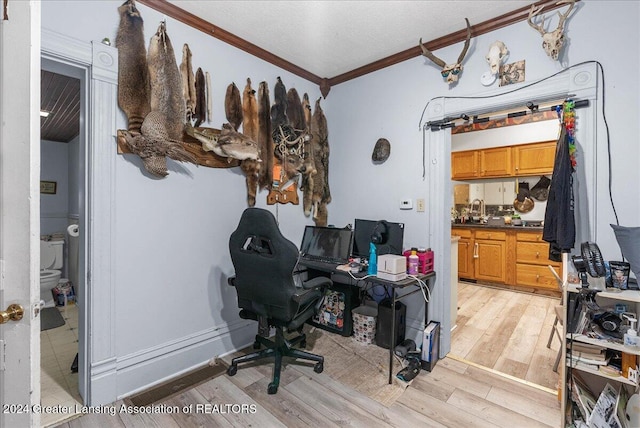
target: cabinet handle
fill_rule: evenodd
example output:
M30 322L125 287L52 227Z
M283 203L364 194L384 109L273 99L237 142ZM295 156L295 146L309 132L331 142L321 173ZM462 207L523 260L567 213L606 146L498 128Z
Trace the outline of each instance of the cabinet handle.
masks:
M536 276L536 280L538 283L540 276L538 273Z
M540 255L539 252L536 252L536 258L539 258Z
M475 258L479 258L478 251L478 243L475 243L474 246L474 250L473 257Z

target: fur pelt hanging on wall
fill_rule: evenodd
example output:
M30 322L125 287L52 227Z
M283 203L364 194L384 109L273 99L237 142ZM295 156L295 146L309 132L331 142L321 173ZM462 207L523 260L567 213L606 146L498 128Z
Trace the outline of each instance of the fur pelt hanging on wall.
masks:
M115 43L118 53L118 104L128 118L128 131L133 135L140 134L140 128L145 117L151 110L149 98L149 72L147 66L147 62L143 24L143 20L135 5L135 1L129 0L122 4L118 9L120 20Z
M243 121L243 116L241 96L239 90L235 84L236 83L231 83L227 88L225 99L225 112L228 123L236 130L239 130L241 125Z
M251 88L251 81L248 77L243 93L242 103L244 120L243 123L243 134L254 141L258 142L258 106L255 94L257 92ZM247 202L250 207L255 205L258 184L261 168L264 162L256 160L247 159L241 162L241 168L245 176L247 191ZM264 155L258 143L258 151L261 160Z
M259 84L258 95L258 145L263 155L263 162L259 176L259 185L261 189L270 189L272 180L272 176L274 155L274 146L272 136L270 113L270 92L267 82L264 81Z
M329 153L328 130L327 121L320 104L321 98L316 101L311 123L312 144L315 167L317 173L314 180L313 187L312 202L314 209L313 219L317 226L326 226L328 221L328 213L327 206L331 201L331 196L328 179L329 169Z

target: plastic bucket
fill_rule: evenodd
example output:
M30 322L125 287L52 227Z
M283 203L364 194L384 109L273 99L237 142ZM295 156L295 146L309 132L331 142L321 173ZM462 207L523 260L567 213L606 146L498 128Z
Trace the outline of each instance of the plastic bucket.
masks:
M376 320L378 311L376 307L363 305L352 310L354 336L356 341L361 343L368 344L374 343L376 331Z

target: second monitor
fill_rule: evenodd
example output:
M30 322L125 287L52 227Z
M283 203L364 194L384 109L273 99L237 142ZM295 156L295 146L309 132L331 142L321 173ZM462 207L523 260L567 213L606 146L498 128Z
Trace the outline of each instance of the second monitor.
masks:
M376 246L377 254L394 254L401 255L403 250L403 244L404 224L390 222L383 220L378 221L359 219L355 219L354 230L353 256L358 257L369 257L369 245L372 241Z

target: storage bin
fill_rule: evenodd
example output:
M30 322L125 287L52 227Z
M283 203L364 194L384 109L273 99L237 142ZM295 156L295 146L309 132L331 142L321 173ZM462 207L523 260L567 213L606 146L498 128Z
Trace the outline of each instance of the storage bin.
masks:
M376 332L376 323L378 311L376 307L366 305L362 305L352 310L353 324L353 333L355 340L361 343L368 344L374 343Z

